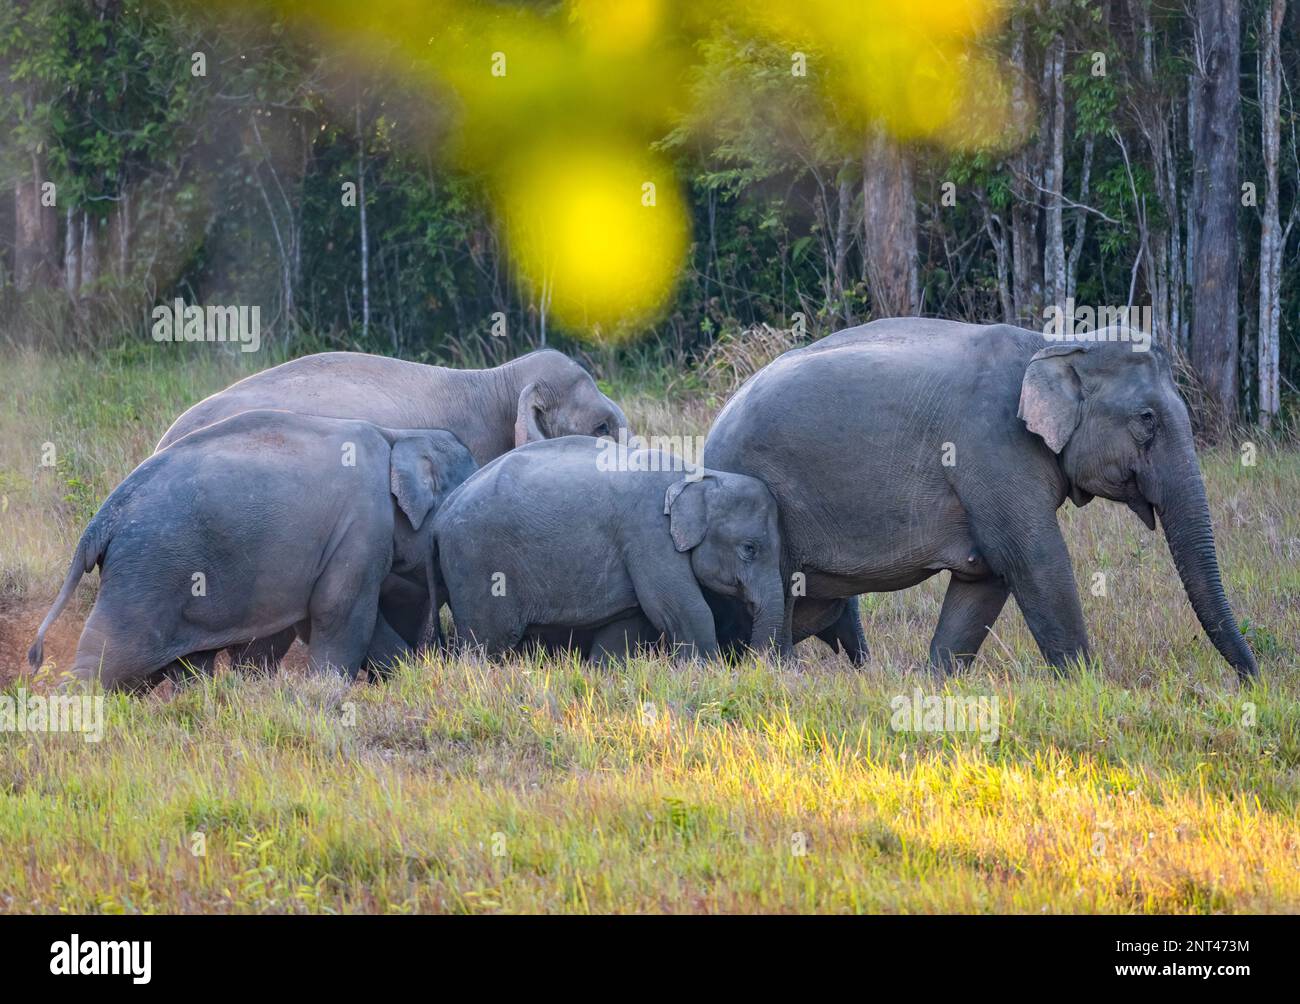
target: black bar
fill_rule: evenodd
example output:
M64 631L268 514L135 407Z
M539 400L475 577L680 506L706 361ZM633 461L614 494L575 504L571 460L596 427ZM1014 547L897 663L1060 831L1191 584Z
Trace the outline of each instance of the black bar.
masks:
M463 981L495 990L518 980L522 990L673 985L687 977L693 989L735 993L744 985L771 992L773 980L804 980L806 988L847 979L864 987L898 981L921 988L1050 987L1073 990L1099 985L1206 984L1227 989L1233 981L1288 980L1294 968L1296 920L1288 917L1219 916L1213 917L500 917L12 916L0 918L0 954L7 980L70 982L50 970L69 961L75 934L80 958L114 959L87 942L140 942L135 962L143 963L143 942L149 942L148 984L135 984L132 973L85 975L75 983L90 989L110 983L129 992L148 987L216 992L278 989L295 992L365 990L372 993L399 976L437 993Z

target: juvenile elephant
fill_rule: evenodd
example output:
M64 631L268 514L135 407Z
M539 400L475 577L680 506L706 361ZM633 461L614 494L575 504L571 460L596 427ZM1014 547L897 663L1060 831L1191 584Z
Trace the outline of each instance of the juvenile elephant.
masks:
M709 471L682 474L680 460L653 449L629 453L626 465L610 464L608 445L588 437L565 437L516 449L482 469L449 498L433 522L441 580L459 635L495 655L531 638L545 643L576 632L612 655L625 639L662 633L679 657L711 657L718 652L713 616L701 592L702 586L734 598L751 616L753 645L764 646L778 639L782 610L776 504L765 487L753 478ZM600 630L612 625L628 633L615 640ZM641 616L654 630L643 633Z
M82 575L100 565L100 590L80 639L72 672L81 679L99 677L106 689L134 686L185 658L207 667L220 649L302 625L312 665L354 676L367 660L385 663L408 647L377 614L380 586L390 573L412 576L425 583L432 577L432 514L445 496L476 469L468 450L450 433L439 430L388 430L371 424L269 411L248 411L192 433L141 463L104 502L82 536L61 591L41 625L28 658L34 668L40 666L45 633L71 597Z
M1108 329L1089 342L1061 342L1009 325L984 326L917 318L874 321L784 354L749 380L719 414L705 444L705 460L711 467L750 474L766 482L780 506L785 574L804 573L806 596L786 598L786 639L795 621L834 617L834 604L858 593L906 588L946 569L952 575L930 650L931 664L946 671L973 658L1009 596L1013 594L1046 660L1059 667L1088 655L1087 636L1070 558L1054 513L1067 497L1082 506L1096 495L1124 503L1152 530L1157 513L1187 595L1208 638L1243 678L1258 672L1254 656L1240 632L1222 587L1209 512L1186 411L1162 350L1138 351L1124 329Z
M589 373L558 350L540 350L491 369L451 369L362 353L330 352L301 357L249 376L193 406L177 419L158 444L159 451L186 434L230 416L254 409L281 409L302 414L367 421L386 428L447 430L460 439L480 466L526 442L572 434L616 437L628 424L622 410L599 390ZM417 642L428 595L413 578L393 573L382 586L381 607L387 620L411 646ZM292 628L231 652L232 660L269 668L277 664L295 639Z

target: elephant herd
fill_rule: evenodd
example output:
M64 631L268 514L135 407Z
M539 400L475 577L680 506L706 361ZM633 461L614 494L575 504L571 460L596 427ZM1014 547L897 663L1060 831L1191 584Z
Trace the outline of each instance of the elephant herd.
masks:
M28 657L39 668L46 633L86 573L98 565L101 587L79 642L72 675L130 689L181 671L211 671L223 649L234 663L271 670L299 637L314 668L381 672L406 653L443 643L439 611L448 605L458 642L497 655L528 646L575 650L604 662L652 645L684 659L750 649L782 656L813 634L860 664L867 654L857 595L905 588L947 569L951 576L929 652L932 667L948 672L972 660L1010 595L1014 597L1046 661L1060 669L1090 657L1081 604L1056 511L1067 497L1080 506L1097 496L1124 503L1152 530L1158 517L1186 593L1209 640L1243 679L1258 669L1225 596L1189 420L1165 354L1101 332L1090 342L1061 342L1012 326L898 317L844 330L781 356L748 380L720 412L705 442L703 469L651 448L609 465L609 439L631 436L625 415L577 364L556 350L537 351L493 369L456 370L355 353L325 353L293 360L242 380L188 409L92 517Z

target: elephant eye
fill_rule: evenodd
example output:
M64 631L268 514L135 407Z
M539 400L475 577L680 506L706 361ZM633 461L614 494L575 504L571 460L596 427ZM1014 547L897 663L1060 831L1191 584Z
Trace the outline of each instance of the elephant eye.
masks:
M759 548L754 542L746 541L739 546L739 553L742 559L746 561L752 561L755 557Z
M1149 408L1145 408L1135 413L1131 421L1131 429L1135 439L1142 443L1148 442L1154 435L1157 425L1157 418L1155 412Z
M593 436L597 438L607 437L611 435L608 421L603 421L594 429Z

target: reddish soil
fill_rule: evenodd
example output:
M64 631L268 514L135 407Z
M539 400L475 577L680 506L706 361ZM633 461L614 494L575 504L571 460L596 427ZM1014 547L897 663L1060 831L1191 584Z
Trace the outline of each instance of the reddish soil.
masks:
M48 600L27 600L19 601L0 599L0 687L8 685L15 677L30 675L31 671L27 663L27 653L53 597ZM72 666L84 618L74 602L66 608L47 634L44 651L46 666L53 664L62 669ZM284 667L290 671L306 670L306 649L296 641L284 660ZM224 655L218 662L219 669L227 665Z
M0 599L0 686L6 685L17 676L31 674L27 662L27 652L33 641L40 623L48 610L50 601L14 600ZM74 657L82 623L79 612L69 606L47 634L45 644L45 660L61 667L69 667Z

